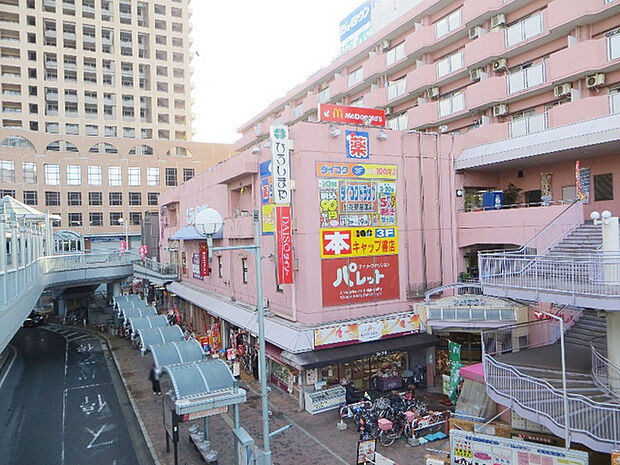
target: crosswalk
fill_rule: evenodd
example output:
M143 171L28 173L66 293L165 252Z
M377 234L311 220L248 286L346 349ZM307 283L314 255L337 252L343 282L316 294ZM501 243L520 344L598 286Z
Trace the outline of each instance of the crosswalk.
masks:
M68 328L59 326L46 325L45 329L52 331L63 336L70 342L97 338L92 334L76 330L72 328Z

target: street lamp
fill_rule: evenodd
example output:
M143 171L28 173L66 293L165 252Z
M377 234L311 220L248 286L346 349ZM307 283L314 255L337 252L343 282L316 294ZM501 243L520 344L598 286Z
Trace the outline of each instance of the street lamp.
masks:
M119 225L125 225L125 242L127 251L129 251L130 247L128 237L128 229L129 223L124 220L124 218L120 217L119 217L117 221L118 221Z
M212 247L213 235L221 231L223 226L222 216L214 209L208 208L200 211L196 216L194 227L198 233L206 237L208 242L208 257L210 266L213 251L236 250L247 250L254 254L256 267L256 284L258 320L259 354L259 375L261 387L261 410L263 427L264 465L271 465L268 399L267 394L267 381L264 317L262 271L262 262L258 210L253 210L254 236L254 244L242 246ZM234 428L239 428L239 419L235 418Z

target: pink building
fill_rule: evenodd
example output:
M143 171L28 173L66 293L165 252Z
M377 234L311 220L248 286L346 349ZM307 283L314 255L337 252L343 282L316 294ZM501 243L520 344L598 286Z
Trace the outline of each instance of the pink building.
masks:
M620 7L610 0L468 0L456 1L428 0L413 2L409 11L365 42L340 57L240 127L239 154L160 198L163 232L161 256L181 265L182 281L168 286L197 332L213 332L224 347L251 342L243 338L256 331L254 265L251 253L225 252L214 256L209 276L200 276L200 238L191 225L197 209L208 205L222 213L226 226L214 246L250 244L253 237L252 211L260 210L265 299L269 310L267 333L272 381L300 396L318 382L336 383L340 378L351 379L357 387L368 387L381 369L405 377L419 365L426 366L432 380L436 340L422 331L412 309L428 289L457 282L460 273L477 275L477 251L521 246L561 213L565 231L594 210L617 210L619 165L614 155L620 139L620 34ZM290 153L293 265L293 284L277 284L273 230L273 192L269 167L274 140L269 127L286 125L294 147ZM387 129L318 123L317 105L323 103L385 109ZM586 204L568 207L576 198L576 161ZM504 191L495 204L486 204L496 191Z

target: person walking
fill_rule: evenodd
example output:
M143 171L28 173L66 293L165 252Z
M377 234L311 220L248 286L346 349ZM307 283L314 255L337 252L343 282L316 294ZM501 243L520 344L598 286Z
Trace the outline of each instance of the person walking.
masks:
M155 370L155 365L153 365L150 371L149 375L149 379L152 383L153 396L154 395L161 395L161 391L160 384L157 374Z

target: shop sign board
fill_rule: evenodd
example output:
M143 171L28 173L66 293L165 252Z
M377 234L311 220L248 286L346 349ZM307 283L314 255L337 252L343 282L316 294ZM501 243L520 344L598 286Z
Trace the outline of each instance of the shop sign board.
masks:
M207 417L220 414L226 413L228 410L228 406L222 406L224 407L219 407L206 410L198 411L185 414L182 417L182 421L185 422Z
M387 255L379 257L359 257L322 260L322 283L323 303L324 307L397 299L400 295L398 269L398 255Z
M143 245L139 247L139 255L143 260L148 254L148 247L147 245Z
M293 284L293 263L292 244L291 221L291 208L287 205L277 205L275 208L276 224L276 246L278 284Z
M335 325L314 330L314 349L322 349L374 340L406 335L419 332L420 327L419 316L408 313L390 317L372 322L358 322ZM377 331L375 325L378 325L380 329Z
M376 445L376 439L372 439L370 440L362 440L358 441L357 450L357 455L356 464L361 465L365 465L369 461L374 461L375 457Z
M476 463L484 463L504 465L564 465L569 463L573 465L588 465L589 461L587 452L580 451L519 440L487 435L452 429L450 433L451 465L472 465Z
M386 121L385 110L381 109L336 105L321 103L318 106L318 112L319 122L332 122L359 125L373 126L378 127L385 127Z
M321 230L321 258L328 258L353 257L363 257L389 255L398 254L398 227L369 227L365 228L357 227L352 228L330 228Z
M290 156L289 152L290 148L289 133L288 127L283 125L270 126L270 138L272 146L272 163L271 168L273 180L273 191L274 203L277 205L289 205L291 202L291 177Z
M204 280L204 278L201 274L201 260L200 253L192 253L192 277L196 279Z
M397 177L397 165L375 164L360 164L344 162L340 163L334 162L317 162L316 167L316 176L320 178L331 178L335 177L339 178L362 179L378 179L395 180Z
M200 268L199 273L201 277L209 276L209 259L208 242L201 242L199 245L199 262Z
M620 465L620 451L612 451L611 458L611 465Z
M271 169L272 159L259 164L260 180L260 195L262 219L262 235L273 235L274 231L274 223L272 214L274 205L273 204L274 197L273 194L273 179Z
M369 133L362 131L346 131L345 144L347 158L358 159L369 159Z
M449 341L449 349L450 371L450 388L448 396L451 402L455 404L457 399L457 389L461 381L460 370L462 366L461 361L461 345L453 341Z

